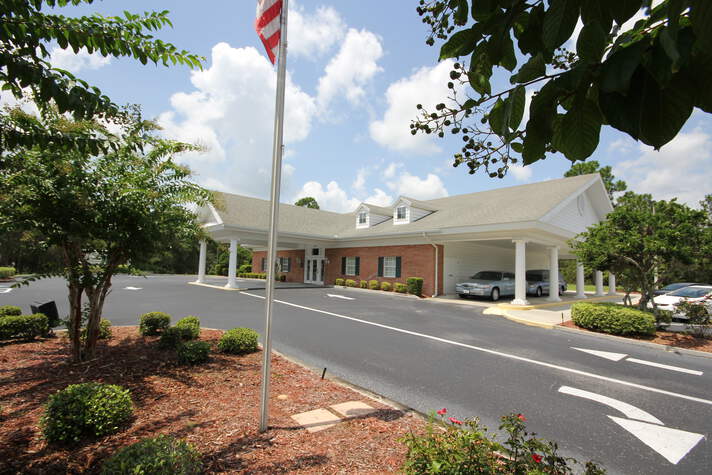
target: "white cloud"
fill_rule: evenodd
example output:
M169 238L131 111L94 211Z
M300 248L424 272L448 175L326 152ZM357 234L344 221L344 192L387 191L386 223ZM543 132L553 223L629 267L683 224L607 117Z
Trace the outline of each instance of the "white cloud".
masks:
M431 154L439 152L440 148L433 142L433 137L422 133L411 135L409 124L419 115L415 105L422 104L427 110L433 110L435 105L446 100L452 94L447 85L454 61L446 59L433 68L423 67L407 78L402 79L390 85L385 95L388 106L382 119L371 122L370 127L370 134L373 140L386 147L397 151L421 154Z
M159 122L164 128L165 135L182 141L202 143L208 152L185 154L184 159L198 174L203 184L217 179L224 189L231 192L266 198L269 193L269 184L271 173L272 143L276 73L266 57L253 48L234 48L225 43L219 43L212 48L211 66L205 70L191 72L191 81L195 89L189 92L178 92L171 97L172 110L159 115ZM303 140L309 135L316 110L315 100L293 83L287 76L284 142L288 144ZM284 169L284 180L287 181L295 169L292 165Z
M349 198L347 194L339 185L336 181L330 181L324 189L321 183L314 181L309 181L304 184L292 201L308 196L315 198L321 209L338 212L352 212L361 202L355 198Z
M329 106L335 98L343 96L353 105L361 104L366 93L365 87L382 68L376 63L383 56L383 49L377 36L369 31L350 29L347 34L337 55L333 57L325 69L325 74L320 78L317 90L317 100L320 110L324 114L328 112Z
M331 7L320 6L313 14L306 14L304 9L293 5L289 13L288 41L289 39L289 54L314 59L324 55L343 38L346 30L346 25L337 11Z
M364 189L366 178L368 171L365 167L358 170L356 178L352 184L352 187L354 190L362 192Z
M386 178L393 178L395 175L398 169L403 167L404 165L402 163L398 163L392 162L385 168L383 172L383 176Z
M522 182L526 182L530 180L533 174L533 171L531 167L526 167L522 165L514 164L510 164L508 173L511 173L517 181Z
M381 189L376 187L373 194L365 199L364 202L378 206L386 207L391 205L394 198Z
M406 171L396 178L397 179L386 184L392 190L398 195L406 196L411 198L424 200L445 197L449 195L441 179L437 175L430 173L423 179L413 175Z
M637 157L623 161L614 167L614 175L626 181L630 189L640 193L650 193L657 199L669 199L677 197L678 201L694 206L709 192L712 181L712 135L698 128L689 133L681 133L657 152L650 146L639 145Z
M97 52L89 54L86 48L80 49L76 55L71 48L63 49L56 45L50 52L50 57L49 61L53 67L67 70L73 73L77 73L84 69L94 70L110 64L110 58L103 56Z

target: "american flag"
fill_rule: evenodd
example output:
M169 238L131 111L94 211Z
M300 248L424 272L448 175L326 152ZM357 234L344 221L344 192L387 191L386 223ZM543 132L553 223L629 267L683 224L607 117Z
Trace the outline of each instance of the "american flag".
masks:
M282 7L282 0L258 0L256 15L255 28L258 35L262 41L265 47L270 60L274 64L276 60L280 39L281 30L280 29L280 19Z

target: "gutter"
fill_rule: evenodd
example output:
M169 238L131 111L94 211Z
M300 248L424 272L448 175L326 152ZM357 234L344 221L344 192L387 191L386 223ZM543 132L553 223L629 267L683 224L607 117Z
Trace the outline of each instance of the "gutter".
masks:
M438 294L439 284L438 280L439 268L439 250L438 248L427 235L424 231L422 234L425 239L434 247L435 251L435 259L434 280L435 284L434 289L434 293L431 297L436 297Z

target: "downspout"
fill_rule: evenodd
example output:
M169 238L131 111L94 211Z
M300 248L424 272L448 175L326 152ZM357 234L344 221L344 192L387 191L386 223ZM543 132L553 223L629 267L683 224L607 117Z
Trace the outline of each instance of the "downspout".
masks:
M434 293L431 297L436 297L438 294L439 284L438 280L439 268L439 249L426 234L424 231L422 234L425 239L434 247L435 251L435 259L434 280L435 284L434 289Z

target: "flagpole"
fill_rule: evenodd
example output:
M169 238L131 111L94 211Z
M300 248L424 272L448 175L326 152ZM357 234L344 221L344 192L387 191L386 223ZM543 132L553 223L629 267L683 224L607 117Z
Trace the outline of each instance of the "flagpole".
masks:
M271 357L271 329L275 276L275 271L278 225L278 218L283 147L284 100L285 96L287 41L287 24L288 0L283 0L280 18L280 38L278 54L278 66L273 146L271 195L270 200L270 224L268 242L265 311L265 327L263 351L263 363L259 431L264 432L268 429Z

